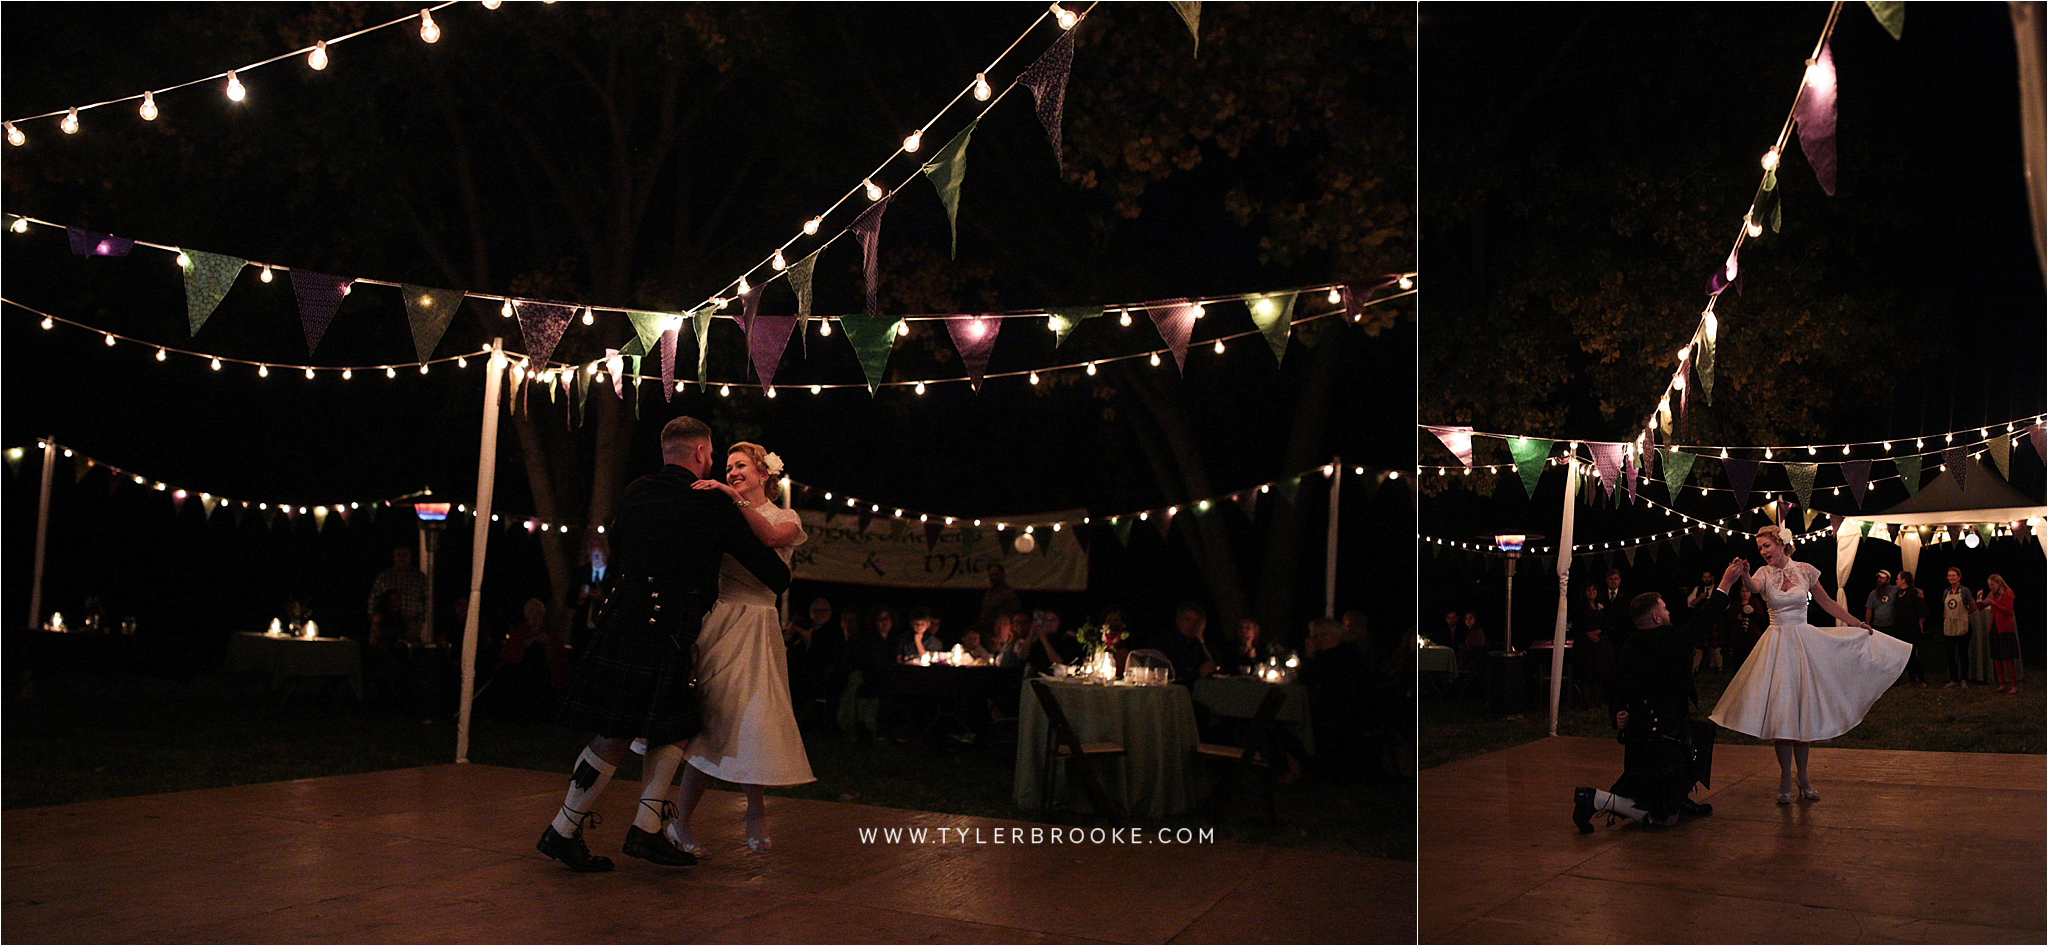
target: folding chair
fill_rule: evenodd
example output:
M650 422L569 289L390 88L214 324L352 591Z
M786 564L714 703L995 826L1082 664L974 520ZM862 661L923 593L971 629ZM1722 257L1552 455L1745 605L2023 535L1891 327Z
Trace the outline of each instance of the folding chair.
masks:
M1077 773L1097 811L1107 814L1115 825L1122 826L1127 820L1122 805L1107 792L1094 767L1093 759L1121 757L1127 753L1124 746L1114 743L1081 743L1055 697L1044 681L1032 680L1031 687L1047 717L1048 727L1041 788L1041 812L1049 808L1053 792L1056 763L1064 759L1070 770Z
M1278 827L1276 792L1277 776L1271 744L1271 735L1278 711L1287 698L1286 689L1274 685L1266 693L1247 728L1243 744L1238 747L1203 743L1196 746L1196 756L1227 769L1212 796L1212 818L1220 821L1234 782L1245 773L1263 773L1269 818L1276 831Z

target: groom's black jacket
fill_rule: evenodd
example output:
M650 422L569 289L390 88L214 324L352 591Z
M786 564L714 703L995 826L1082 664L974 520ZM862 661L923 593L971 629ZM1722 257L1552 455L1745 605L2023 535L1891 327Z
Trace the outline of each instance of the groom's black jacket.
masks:
M1611 791L1636 801L1638 806L1660 817L1675 811L1696 779L1692 757L1694 738L1687 721L1694 697L1690 658L1697 643L1726 605L1726 594L1718 590L1695 608L1685 624L1634 629L1621 653L1610 696L1610 709L1630 714L1620 736L1625 746L1624 774Z
M786 591L792 574L779 555L760 543L731 499L721 491L692 489L695 478L681 466L667 465L661 471L634 481L625 489L610 535L612 592L587 652L582 656L561 716L564 724L614 737L641 737L656 745L693 737L702 725L692 685L695 641L703 618L717 598L721 558L729 553L774 592Z

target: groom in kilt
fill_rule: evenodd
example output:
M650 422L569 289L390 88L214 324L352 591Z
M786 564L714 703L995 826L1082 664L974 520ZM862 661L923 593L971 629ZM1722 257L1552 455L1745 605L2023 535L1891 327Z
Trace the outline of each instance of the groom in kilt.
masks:
M1634 630L1623 647L1609 698L1624 749L1624 772L1608 792L1582 786L1574 790L1573 821L1580 833L1592 833L1591 816L1601 811L1656 825L1675 824L1680 815L1697 816L1711 814L1712 805L1694 802L1688 797L1694 782L1710 786L1713 724L1688 718L1695 696L1691 666L1692 652L1704 633L1726 608L1728 589L1748 573L1747 561L1739 558L1727 565L1717 589L1695 606L1686 625L1673 627L1667 605L1657 593L1638 594L1628 605Z
M593 806L635 738L647 741L641 798L622 848L625 854L669 866L693 865L696 858L669 843L662 830L672 811L667 792L690 741L702 728L694 674L694 650L701 623L717 598L720 563L728 553L776 593L787 589L791 575L786 563L756 538L737 507L720 491L691 488L712 466L711 430L697 419L679 415L664 426L660 438L664 467L626 487L609 534L611 553L607 604L568 691L559 719L566 725L597 733L575 763L565 801L536 846L543 853L580 872L608 871L612 859L590 854L582 834L598 821Z

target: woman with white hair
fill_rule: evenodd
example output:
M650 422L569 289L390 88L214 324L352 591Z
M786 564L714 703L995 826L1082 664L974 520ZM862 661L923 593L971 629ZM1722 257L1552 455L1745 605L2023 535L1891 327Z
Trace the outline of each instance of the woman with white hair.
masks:
M1859 725L1870 707L1900 675L1911 655L1911 644L1879 633L1824 593L1817 567L1791 559L1792 538L1784 527L1770 524L1757 532L1756 543L1766 565L1743 579L1744 586L1763 597L1770 610L1770 624L1732 680L1710 718L1722 727L1774 742L1781 772L1777 803L1792 803L1796 764L1798 793L1806 802L1820 799L1808 776L1809 743L1835 738ZM1809 598L1846 627L1821 628L1807 622Z

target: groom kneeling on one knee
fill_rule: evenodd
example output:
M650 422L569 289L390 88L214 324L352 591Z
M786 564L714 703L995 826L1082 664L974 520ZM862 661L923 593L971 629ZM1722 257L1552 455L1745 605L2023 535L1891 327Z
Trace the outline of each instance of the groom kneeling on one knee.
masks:
M1657 593L1639 594L1628 606L1635 631L1623 647L1609 701L1624 749L1624 773L1608 792L1582 786L1574 790L1573 821L1580 833L1592 833L1591 816L1602 811L1650 824L1675 824L1680 815L1710 815L1711 805L1693 802L1688 796L1694 783L1710 786L1713 729L1689 719L1690 707L1697 701L1691 671L1691 652L1715 619L1725 611L1728 590L1748 572L1747 561L1739 558L1728 564L1715 591L1695 608L1685 626L1673 627L1667 605Z

